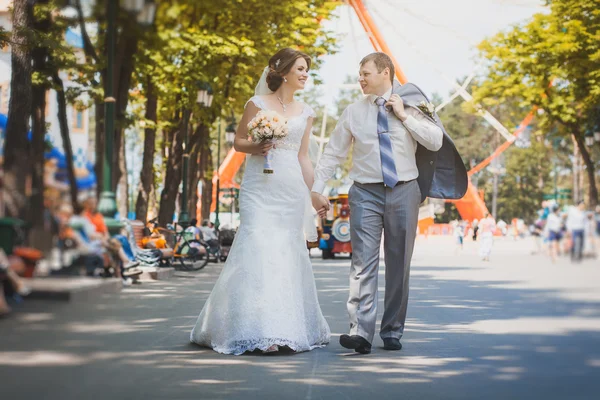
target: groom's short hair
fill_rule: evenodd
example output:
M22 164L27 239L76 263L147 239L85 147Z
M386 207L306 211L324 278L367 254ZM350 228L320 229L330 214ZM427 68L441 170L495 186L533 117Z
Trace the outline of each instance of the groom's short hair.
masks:
M390 79L392 83L395 75L395 69L392 61L390 57L386 54L382 52L376 52L368 55L361 60L360 65L361 67L368 62L373 61L377 69L378 73L380 73L387 67L390 71Z

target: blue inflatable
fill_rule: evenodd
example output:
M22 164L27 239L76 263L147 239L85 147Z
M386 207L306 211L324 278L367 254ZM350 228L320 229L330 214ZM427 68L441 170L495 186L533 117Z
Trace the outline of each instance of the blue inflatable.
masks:
M68 183L68 178L66 157L60 150L53 146L50 150L45 153L45 159L57 159L58 170L56 174L56 179L63 182ZM89 173L85 176L76 178L76 182L78 189L82 190L91 189L96 185L97 181L93 165L88 161L86 164L86 169ZM3 114L0 114L0 131L3 137L6 129L7 121L7 116ZM31 140L32 133L28 131L28 140Z

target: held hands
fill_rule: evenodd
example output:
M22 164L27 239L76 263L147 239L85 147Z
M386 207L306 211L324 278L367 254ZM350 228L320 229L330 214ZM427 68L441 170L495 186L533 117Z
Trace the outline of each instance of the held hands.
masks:
M316 192L311 192L311 199L313 207L314 207L318 214L320 218L324 218L329 210L330 208L330 204L328 200L322 195Z
M387 107L391 107L395 115L399 119L403 122L406 120L408 115L406 114L402 98L397 94L392 94L390 98L385 105Z

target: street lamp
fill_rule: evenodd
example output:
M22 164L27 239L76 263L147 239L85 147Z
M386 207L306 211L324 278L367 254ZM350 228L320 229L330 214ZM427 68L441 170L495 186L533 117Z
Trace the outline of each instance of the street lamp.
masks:
M216 198L215 221L215 228L218 232L220 226L219 213L219 207L220 185L220 163L221 141L221 118L219 118L218 129L218 133L217 156L217 171L216 194Z
M213 94L211 86L207 82L203 82L198 85L197 98L197 103L206 107L209 108L211 107L213 99Z
M594 144L595 139L594 138L594 134L590 131L592 130L588 130L585 134L585 143L588 147L592 147Z
M189 221L189 214L187 204L187 189L189 164L188 137L188 129L190 114L190 109L184 109L183 124L182 128L184 133L183 154L182 188L181 203L181 209L178 221L179 225L186 226ZM198 85L197 98L197 103L201 106L208 108L211 107L213 98L212 89L208 83L201 83Z
M107 226L114 229L120 227L120 224L113 219L117 211L116 200L116 196L112 189L112 172L114 139L115 121L115 106L116 100L114 96L114 72L116 37L116 21L119 4L119 0L108 0L107 9L107 29L106 34L107 56L105 91L105 144L103 166L103 174L102 191L99 204L98 209L105 218ZM141 24L152 24L155 14L155 5L153 1L141 0L123 0L123 8L137 16Z
M226 140L228 144L232 144L234 142L236 131L236 121L234 116L233 115L230 123L225 130L226 136Z
M567 142L565 139L558 136L556 131L552 131L547 137L544 141L545 147L552 147L556 153L559 147L565 148L567 146ZM558 167L557 159L557 155L553 153L553 164L554 186L554 198L555 202L558 202L558 174L557 165Z

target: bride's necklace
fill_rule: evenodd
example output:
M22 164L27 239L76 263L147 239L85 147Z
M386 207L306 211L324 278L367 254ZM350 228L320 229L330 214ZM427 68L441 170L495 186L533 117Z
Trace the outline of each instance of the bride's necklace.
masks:
M288 106L294 102L293 98L288 104L284 103L282 99L278 96L276 96L282 107L284 113L285 113Z

